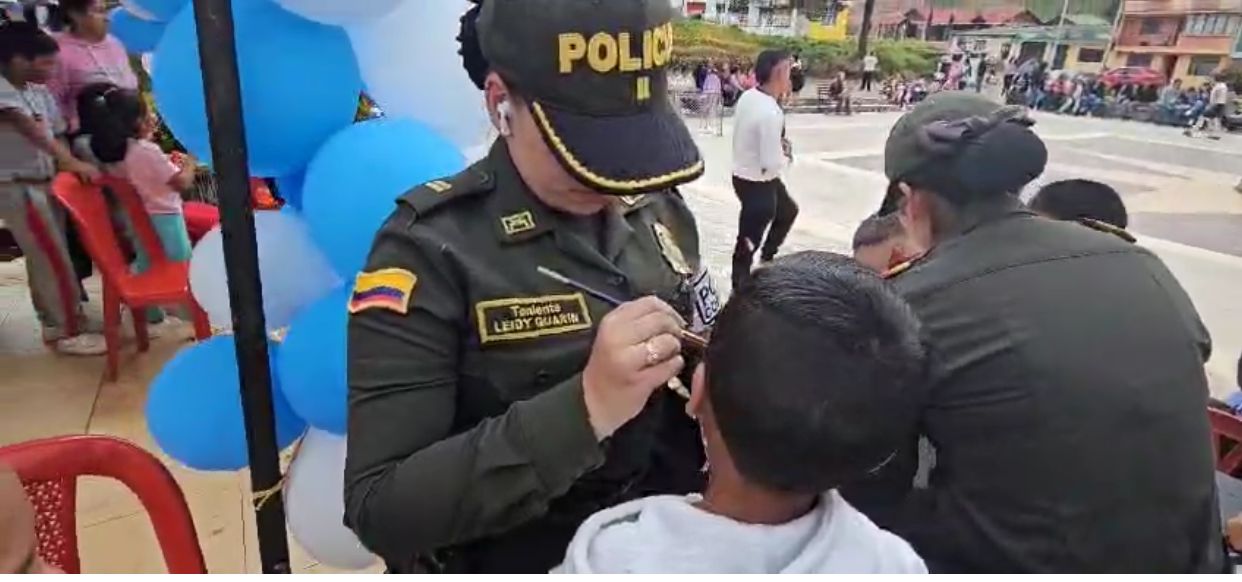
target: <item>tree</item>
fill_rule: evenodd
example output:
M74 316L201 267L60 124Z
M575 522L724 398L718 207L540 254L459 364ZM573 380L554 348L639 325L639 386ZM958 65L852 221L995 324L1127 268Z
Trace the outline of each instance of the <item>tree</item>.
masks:
M859 34L857 58L861 60L867 53L868 49L869 36L871 31L872 20L875 4L875 0L865 0L864 4L862 20L860 25Z

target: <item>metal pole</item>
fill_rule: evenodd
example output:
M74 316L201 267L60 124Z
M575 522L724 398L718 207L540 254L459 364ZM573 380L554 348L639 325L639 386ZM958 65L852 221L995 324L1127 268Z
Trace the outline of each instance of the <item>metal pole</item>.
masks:
M1067 16L1070 0L1063 0L1063 4L1058 23L1056 33L1054 37L1049 65L1055 65L1058 51L1064 36L1065 21Z
M214 169L218 177L222 234L244 411L252 487L262 568L263 573L286 573L290 571L283 505L279 487L281 476L276 438L266 333L254 222L250 203L248 166L231 0L193 0Z

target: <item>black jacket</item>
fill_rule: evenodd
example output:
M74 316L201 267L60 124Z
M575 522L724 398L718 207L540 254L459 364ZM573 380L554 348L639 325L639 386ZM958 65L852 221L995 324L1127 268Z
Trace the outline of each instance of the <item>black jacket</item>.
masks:
M921 430L935 447L937 457L929 489L910 494L911 463L895 463L886 483L899 485L884 498L873 483L858 504L911 542L934 570L999 572L1220 572L1223 562L1206 407L1208 390L1203 366L1210 352L1210 340L1189 298L1162 262L1146 249L1079 224L1041 219L1010 200L974 210L960 232L893 281L923 320L925 339L935 362L922 406Z

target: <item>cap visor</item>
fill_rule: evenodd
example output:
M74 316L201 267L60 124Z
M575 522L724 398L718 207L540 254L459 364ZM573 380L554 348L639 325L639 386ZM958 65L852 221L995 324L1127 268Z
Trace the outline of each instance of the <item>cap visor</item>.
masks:
M704 172L704 165L697 147L679 116L668 107L655 106L645 112L622 116L595 117L567 112L536 102L531 102L532 113L546 141L567 171L585 185L602 193L624 195L659 191L697 179Z

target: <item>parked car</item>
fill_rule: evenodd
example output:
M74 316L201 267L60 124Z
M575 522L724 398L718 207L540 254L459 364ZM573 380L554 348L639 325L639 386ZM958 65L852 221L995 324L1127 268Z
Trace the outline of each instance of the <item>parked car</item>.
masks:
M1141 87L1157 87L1162 86L1167 82L1164 74L1152 69L1143 67L1121 67L1106 71L1100 77L1101 82L1110 89L1127 84L1131 84Z

